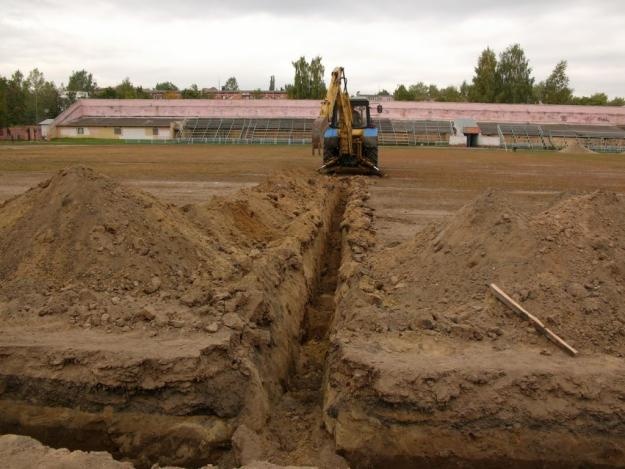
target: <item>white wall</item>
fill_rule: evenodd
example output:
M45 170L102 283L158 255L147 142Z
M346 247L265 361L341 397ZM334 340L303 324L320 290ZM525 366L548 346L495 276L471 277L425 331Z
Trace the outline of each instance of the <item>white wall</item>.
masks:
M123 139L136 140L136 139L143 140L164 140L170 138L170 127L158 127L158 135L152 135L152 127L122 127L122 135L119 137Z
M502 144L501 143L499 136L491 136L479 135L478 137L477 144L478 146L487 147L498 147Z

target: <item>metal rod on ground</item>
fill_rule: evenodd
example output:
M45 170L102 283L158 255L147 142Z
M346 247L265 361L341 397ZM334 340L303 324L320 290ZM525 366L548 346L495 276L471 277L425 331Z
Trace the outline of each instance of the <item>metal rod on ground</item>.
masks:
M573 356L577 355L578 351L545 326L537 317L531 314L499 288L496 284L490 284L490 287L495 296L502 302L514 311L530 321L533 325L547 336L551 340L568 353Z

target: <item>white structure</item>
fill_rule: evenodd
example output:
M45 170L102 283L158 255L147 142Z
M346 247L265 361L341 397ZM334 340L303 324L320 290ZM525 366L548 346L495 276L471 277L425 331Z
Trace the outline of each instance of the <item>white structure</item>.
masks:
M48 135L49 129L51 125L54 121L54 119L45 119L38 124L40 128L42 138L47 140L48 139Z

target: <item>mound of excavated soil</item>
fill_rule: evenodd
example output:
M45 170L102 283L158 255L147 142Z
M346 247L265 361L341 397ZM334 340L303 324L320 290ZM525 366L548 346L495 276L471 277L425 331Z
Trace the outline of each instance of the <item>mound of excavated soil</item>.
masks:
M502 193L491 192L466 205L443 225L429 227L405 243L373 254L358 266L353 266L363 248L349 243L360 235L347 233L349 248L340 270L345 283L339 287L333 343L329 354L324 406L324 421L334 436L337 449L354 465L365 467L497 467L572 466L621 467L624 460L622 423L625 343L625 200L613 193L565 194L541 214L521 210ZM489 283L497 284L581 352L573 359L500 302L489 292Z
M85 167L73 167L62 171L23 194L0 205L0 314L7 313L12 320L26 321L42 316L66 317L70 323L83 326L130 329L138 323L148 322L153 326L208 328L222 312L233 312L248 299L239 284L266 250L285 241L285 237L311 236L306 229L320 220L315 202L322 184L317 180L290 173L274 177L254 188L241 191L231 197L215 197L206 203L179 208L165 204L150 195L124 186Z
M504 194L491 192L466 205L442 229L430 227L412 240L379 255L372 262L372 276L380 290L389 293L393 312L389 318L376 318L377 328L412 329L423 332L434 331L468 340L493 340L500 344L535 343L540 340L526 322L515 318L488 293L487 284L495 283L518 300L530 311L582 352L599 352L623 356L625 350L625 200L613 193L602 192L564 196L546 211L536 214L523 213L507 202Z

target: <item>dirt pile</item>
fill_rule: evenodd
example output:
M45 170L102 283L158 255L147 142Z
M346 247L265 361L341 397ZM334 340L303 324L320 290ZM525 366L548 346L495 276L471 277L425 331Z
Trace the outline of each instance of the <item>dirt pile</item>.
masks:
M267 250L284 241L286 231L294 220L319 223L318 214L310 204L312 194L319 190L318 181L299 177L295 174L282 175L229 198L217 197L206 203L179 208L165 204L150 195L126 187L85 167L74 167L63 171L25 193L1 204L0 212L0 312L18 321L40 316L68 319L71 324L85 327L129 330L147 322L152 326L201 328L215 326L213 322L217 313L232 312L248 299L238 286ZM309 235L298 225L300 232L291 233L296 238Z
M111 306L120 306L144 295L162 296L163 292L184 288L197 278L208 276L212 279L231 279L241 274L234 267L243 253L233 248L227 249L187 220L177 208L167 205L144 193L126 188L112 180L83 167L75 167L63 171L24 194L4 203L0 210L0 248L4 254L0 260L0 296L19 304L22 309L44 315L64 314L73 305L80 305L93 310L106 297Z
M377 288L381 297L387 297L392 314L389 318L377 318L372 327L428 333L434 331L468 340L496 340L503 348L515 343L537 343L536 333L521 320L508 321L510 313L488 293L487 284L496 283L584 353L599 352L623 356L625 352L625 200L613 193L601 192L578 195L565 195L546 211L536 214L521 212L508 202L504 194L490 192L464 207L443 228L431 227L408 242L376 256L371 264L371 279L364 278L362 287Z
M564 194L543 212L520 209L513 196L490 191L462 208L444 224L431 226L400 245L372 253L359 263L360 243L350 244L341 267L342 283L339 289L324 404L324 421L341 453L356 467L409 467L432 465L439 467L524 467L554 464L563 467L578 464L622 466L622 421L617 417L623 409L623 355L625 351L624 269L625 223L625 199L613 193ZM487 284L495 282L581 352L573 359L493 297ZM347 239L367 239L373 232L361 216L361 234L346 235Z
M297 359L306 307L317 284L324 261L330 224L335 218L343 187L333 179L285 172L255 187L227 197L215 197L205 203L177 208L121 185L84 167L67 169L0 207L0 248L9 254L0 259L0 318L4 326L0 333L1 431L32 435L51 445L87 450L102 449L146 467L155 461L180 465L219 460L231 466L233 456L228 447L233 431L243 423L257 433L266 426L271 403L281 399L287 378ZM187 424L200 426L180 442ZM79 435L90 433L88 441Z

